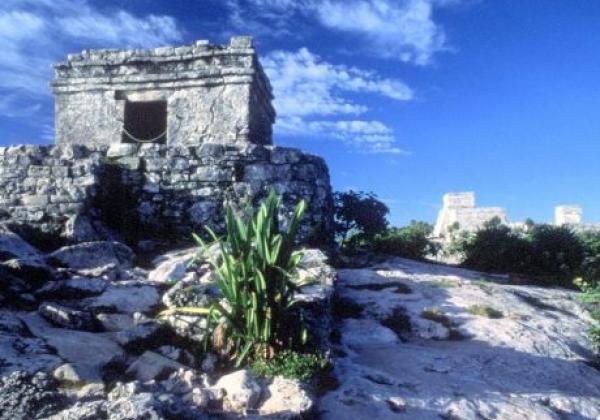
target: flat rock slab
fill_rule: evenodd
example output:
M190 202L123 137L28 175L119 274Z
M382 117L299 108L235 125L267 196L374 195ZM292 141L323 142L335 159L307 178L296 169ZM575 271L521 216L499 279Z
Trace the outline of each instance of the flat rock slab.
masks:
M171 373L179 370L180 369L188 369L186 366L165 357L152 351L146 351L131 364L127 370L127 374L130 375L143 382L159 378L166 378Z
M15 371L24 371L29 373L33 373L39 370L50 370L63 363L62 359L54 354L52 349L47 346L45 340L29 335L25 325L15 313L11 311L0 310L0 376L4 376Z
M0 261L3 261L15 258L28 260L29 259L42 260L42 256L40 252L29 244L19 236L11 231L3 225L0 225Z
M105 310L123 313L146 312L150 311L158 305L159 301L159 294L156 288L152 286L120 286L114 285L105 290L101 295L95 297L83 299L80 303L81 307L91 311L96 311Z
M85 332L53 327L35 313L23 313L18 316L27 326L34 336L44 339L48 345L54 348L59 356L72 364L79 376L89 382L95 382L101 380L101 369L116 356L124 355L123 349L105 334Z
M322 397L320 408L322 419L354 418L461 419L495 418L504 419L600 419L600 374L591 364L593 348L585 333L592 320L577 301L575 292L560 289L507 285L482 273L401 259L393 259L374 268L338 271L338 293L344 301L360 306L362 310L360 318L340 320L340 349L346 356L335 359L335 372L341 386ZM383 287L403 283L411 291L399 293L395 287ZM448 334L431 334L432 325ZM390 325L403 326L397 329L387 329ZM401 319L394 324L394 317Z
M74 245L65 246L53 252L47 256L47 260L55 265L76 269L91 269L104 266L111 264L125 268L131 267L134 256L133 250L121 243L112 241L98 241L96 242L86 242Z

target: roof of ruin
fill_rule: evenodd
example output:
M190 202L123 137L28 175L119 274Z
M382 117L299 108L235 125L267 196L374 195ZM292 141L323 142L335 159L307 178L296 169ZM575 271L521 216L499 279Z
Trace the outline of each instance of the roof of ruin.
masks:
M197 81L203 79L219 79L221 83L246 83L252 80L258 80L262 89L272 97L272 88L257 58L252 38L248 36L236 36L231 38L229 45L220 45L210 44L208 40L200 40L191 45L148 49L109 49L85 50L77 54L69 54L66 61L54 64L55 80L50 83L56 93L68 90L86 89L92 85L101 85L108 86L123 83L162 83L176 81Z

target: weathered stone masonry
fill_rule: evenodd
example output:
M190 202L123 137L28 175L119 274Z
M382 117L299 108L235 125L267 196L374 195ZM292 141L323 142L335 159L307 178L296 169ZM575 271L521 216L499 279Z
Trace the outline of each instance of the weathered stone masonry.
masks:
M271 102L272 96L270 84L261 67L249 37L233 37L227 47L211 45L206 41L199 41L190 46L157 48L148 50L87 50L79 54L71 54L66 62L55 65L55 79L52 86L56 99L55 106L56 144L109 144L131 140L122 131L127 124L127 107L131 108L135 118L135 106L151 103L163 107L165 126L158 131L166 131L166 143L170 145L198 145L204 142L230 143L249 142L261 144L272 144L271 129L275 115ZM154 137L150 127L145 127L144 140Z
M329 236L331 232L331 193L328 171L324 161L318 157L305 154L295 149L250 144L228 145L206 143L201 146L172 148L162 145L123 145L117 149L111 147L103 173L112 170L112 177L105 182L103 189L105 196L101 201L110 207L103 213L124 216L117 220L124 224L116 227L125 232L132 221L139 220L144 234L149 229L156 233L178 232L184 234L199 230L204 224L216 229L223 228L223 206L230 205L241 213L247 203L256 205L272 188L283 195L284 207L290 215L297 201L304 199L309 204L304 225L304 236ZM134 212L127 215L127 202L133 203ZM110 208L112 202L120 208Z
M56 146L17 146L0 149L0 216L13 223L74 242L118 236L130 243L148 239L176 237L190 238L190 233L208 225L218 230L222 228L224 206L231 206L241 212L249 202L255 206L272 188L282 195L285 209L290 214L299 199L307 200L308 206L302 229L303 237L315 237L326 241L332 238L332 197L327 166L321 158L293 149L272 146L271 129L275 114L271 104L271 87L257 59L250 37L234 37L228 46L215 46L201 40L191 46L145 50L97 50L69 56L67 62L56 65L56 77L52 84L56 99Z
M188 237L192 231L200 231L205 224L217 229L222 227L223 205L230 205L242 211L246 203L256 204L272 188L284 195L284 206L291 212L297 200L304 199L309 203L304 225L304 236L321 235L327 237L331 230L331 195L327 167L321 158L303 153L295 149L248 144L230 145L207 143L201 146L172 148L162 145L121 145L113 149L99 148L93 150L80 146L21 146L0 148L0 204L13 223L36 227L40 231L75 241L98 239L108 236L107 226L138 241L172 233Z
M57 147L46 146L20 145L11 147L0 147L0 215L3 219L10 218L11 222L24 227L33 227L41 232L59 235L76 241L88 239L89 220L81 216L94 214L93 204L99 181L99 165L102 153L91 152L84 147L78 146Z

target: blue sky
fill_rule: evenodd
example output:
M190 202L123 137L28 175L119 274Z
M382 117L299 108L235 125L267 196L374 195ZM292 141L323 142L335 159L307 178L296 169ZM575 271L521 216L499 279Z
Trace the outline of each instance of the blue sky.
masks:
M390 206L392 223L402 224L414 219L433 221L446 191L476 190L479 204L507 207L511 221L531 217L539 221L551 221L554 205L578 203L584 207L584 220L600 222L600 1L518 0L125 0L1 0L0 13L0 144L53 142L53 100L47 85L52 75L50 64L84 48L121 47L152 47L205 39L224 44L232 34L252 34L274 88L278 113L274 143L298 147L324 156L329 164L334 188L372 190Z

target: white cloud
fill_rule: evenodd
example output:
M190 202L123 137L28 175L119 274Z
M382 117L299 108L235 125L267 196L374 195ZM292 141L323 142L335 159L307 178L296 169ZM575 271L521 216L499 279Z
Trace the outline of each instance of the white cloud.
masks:
M376 73L342 65L335 65L325 61L304 47L296 52L282 51L273 51L262 60L263 66L271 81L275 92L275 105L280 115L289 116L352 114L361 114L369 110L365 105L359 104L341 95L345 92L360 93L375 93L395 100L406 101L413 99L414 91L400 80L381 78Z
M0 11L0 51L0 88L9 88L14 87L27 90L40 88L39 83L36 79L31 77L32 68L42 64L36 54L29 55L25 46L44 36L45 23L43 19L31 13L20 11Z
M382 96L394 101L408 101L414 98L413 90L400 80L383 78L371 71L366 71L353 67L332 64L322 59L304 47L295 52L283 51L275 51L267 55L262 62L273 86L275 98L275 107L278 113L276 129L279 133L287 135L321 135L340 140L355 147L364 152L389 153L399 154L405 152L394 146L395 138L392 130L380 121L341 118L347 116L355 117L369 111L368 107L351 99L348 95L367 93Z
M20 117L27 117L36 112L40 110L41 105L36 103L27 105L23 104L23 98L15 94L6 94L0 97L0 115L11 118Z
M428 64L435 53L445 48L446 38L443 31L432 19L433 5L433 0L408 0L402 1L380 0L365 0L337 1L327 0L320 3L316 9L320 22L327 27L363 36L377 55L398 59L405 62L411 62L421 65Z
M57 19L57 24L63 28L65 34L74 38L86 39L105 44L136 47L159 46L181 38L181 32L177 27L175 19L169 16L161 16L151 15L141 18L136 17L125 11L121 10L109 15L103 14L87 6L82 13Z
M396 146L396 140L392 130L382 122L374 120L339 120L333 121L319 120L313 121L303 119L299 117L283 117L279 119L276 127L280 133L284 135L322 136L341 141L362 153L368 153L406 155L410 153Z
M357 42L356 47L373 55L394 59L419 65L429 64L436 53L448 49L446 38L443 28L433 20L433 15L435 7L447 7L467 0L228 0L227 4L231 12L231 24L240 30L252 29L252 33L264 35L280 36L284 34L289 36L295 33L291 28L298 30L299 17L318 22L324 27L354 36Z
M157 46L180 40L183 36L172 17L155 15L135 16L121 9L106 11L99 10L86 0L3 0L0 4L0 83L0 92L5 98L0 103L0 116L13 117L28 115L39 109L39 103L48 102L50 91L47 85L51 77L51 63L64 59L66 54L82 47L148 47Z

